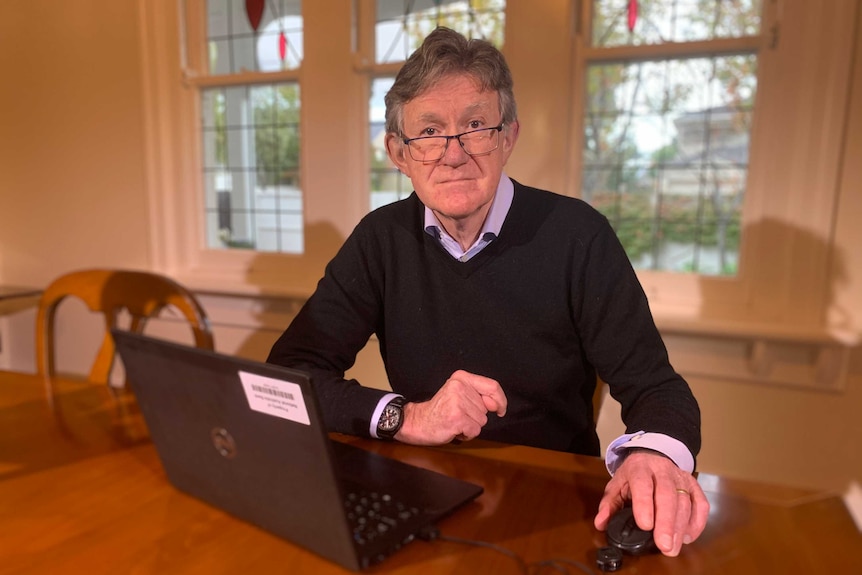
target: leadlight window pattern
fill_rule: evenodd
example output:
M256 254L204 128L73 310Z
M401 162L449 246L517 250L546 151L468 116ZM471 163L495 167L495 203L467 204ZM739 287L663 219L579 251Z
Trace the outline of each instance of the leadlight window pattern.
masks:
M592 30L592 45L596 47L628 46L666 43L671 42L686 42L759 35L760 31L762 2L758 0L639 0L634 2L627 0L601 0L593 3L595 9Z
M376 0L375 61L378 65L402 62L420 45L425 36L438 26L445 26L454 29L471 38L483 38L502 48L504 37L506 0ZM394 76L377 76L370 82L369 115L370 158L370 208L374 209L408 196L413 190L410 180L396 169L389 160L385 148L385 115L384 96L394 82Z
M246 249L267 252L304 253L303 205L300 172L300 87L298 81L261 83L259 76L244 81L243 74L275 73L298 69L302 61L303 26L300 0L206 0L208 76L226 79L224 86L200 88L206 245L210 249Z
M202 91L205 205L207 224L207 245L211 248L240 248L271 252L303 253L303 199L300 187L300 92L298 83L273 84L206 89Z
M253 0L249 2L242 0L207 0L207 41L210 75L238 74L244 72L267 72L297 69L301 64L303 53L303 30L300 0Z
M757 86L757 53L641 60L588 62L584 79L585 101L581 183L581 196L608 217L636 269L733 276L738 272L743 207L748 173L750 140ZM592 26L594 44L604 47L733 37L759 33L760 2L720 0L640 0L633 28L628 2L595 1Z

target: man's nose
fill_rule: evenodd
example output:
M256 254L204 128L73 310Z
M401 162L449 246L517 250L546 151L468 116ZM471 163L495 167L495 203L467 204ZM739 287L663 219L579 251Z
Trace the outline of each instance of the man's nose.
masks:
M466 163L470 157L463 148L458 138L451 138L449 141L441 161L446 164L456 166Z

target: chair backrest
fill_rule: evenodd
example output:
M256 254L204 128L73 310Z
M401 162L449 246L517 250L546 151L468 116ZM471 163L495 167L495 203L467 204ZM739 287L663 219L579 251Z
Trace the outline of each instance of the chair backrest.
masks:
M37 370L41 375L54 375L55 339L54 327L56 310L61 301L70 295L83 301L92 312L101 312L105 322L105 332L102 343L90 372L89 379L97 383L108 383L115 359L115 346L110 330L117 327L118 316L125 310L130 316L129 330L141 334L148 319L159 314L162 309L169 306L178 309L191 325L196 347L214 349L213 337L206 313L193 294L180 284L169 278L158 274L141 271L102 269L94 269L72 272L56 279L43 291L37 311L36 340Z

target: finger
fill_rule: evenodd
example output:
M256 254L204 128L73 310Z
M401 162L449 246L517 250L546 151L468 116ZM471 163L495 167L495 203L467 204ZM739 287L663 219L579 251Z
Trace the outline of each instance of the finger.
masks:
M699 485L693 480L692 493L692 506L690 519L683 540L684 545L690 543L699 537L705 528L709 515L710 505L708 500Z
M483 405L487 412L495 413L501 417L505 415L507 408L505 402L501 403L498 397L486 395L480 395Z
M655 527L655 511L658 506L657 495L653 481L651 477L646 477L636 476L630 479L632 510L637 524L641 529L648 530L653 530Z
M463 441L467 441L475 438L481 433L482 425L470 420L465 420L461 427L462 431L456 436Z
M681 546L681 532L677 533L678 518L683 500L689 500L689 494L687 490L677 491L676 482L671 478L657 480L655 495L655 520L653 532L656 545L663 554L672 555L678 538ZM690 503L688 503L685 510L686 514L682 529L687 525Z
M670 556L678 556L684 542L683 538L686 533L691 516L692 503L691 498L691 494L687 490L679 489L677 492L677 500L678 502L672 534L672 540L673 542L671 550L666 554Z
M461 419L461 423L465 428L465 432L470 433L475 427L476 431L475 435L488 423L487 411L480 401L478 404L472 401L468 401L462 406Z
M486 410L495 413L501 417L505 415L507 408L507 399L500 385L496 380L461 370L459 370L452 374L451 379L456 379L468 385L480 395Z
M616 482L612 479L607 485L603 496L599 503L598 510L594 520L594 524L597 529L601 531L605 530L611 517L624 506L625 502L622 492L619 486L620 482Z
M482 397L471 385L460 379L455 379L453 376L446 384L450 386L451 392L450 398L452 407L459 414L466 417L482 426L487 422L487 416L488 410Z

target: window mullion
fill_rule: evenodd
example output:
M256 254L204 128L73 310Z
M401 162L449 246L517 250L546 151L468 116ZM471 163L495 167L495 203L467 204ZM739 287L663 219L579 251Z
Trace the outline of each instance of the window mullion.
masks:
M726 55L756 53L762 48L764 40L762 36L747 36L736 38L726 38L711 40L687 42L672 42L657 44L605 47L600 48L584 46L583 51L583 58L589 62L630 62L678 58L691 58L718 55Z
M214 76L192 77L186 79L187 84L194 87L205 88L212 87L267 84L286 82L299 82L301 71L298 69L287 70L268 72L247 72L225 75Z

